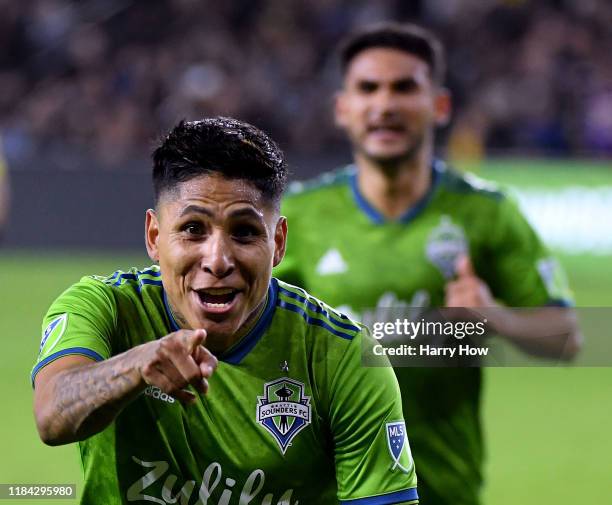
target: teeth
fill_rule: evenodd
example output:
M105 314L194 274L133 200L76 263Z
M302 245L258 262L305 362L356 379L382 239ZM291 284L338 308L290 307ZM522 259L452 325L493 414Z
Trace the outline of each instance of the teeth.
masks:
M222 308L227 306L228 305L230 304L226 303L215 303L205 302L206 305L212 308Z
M233 289L229 288L209 288L211 289L207 289L203 290L205 293L213 295L224 295L229 294L233 292Z

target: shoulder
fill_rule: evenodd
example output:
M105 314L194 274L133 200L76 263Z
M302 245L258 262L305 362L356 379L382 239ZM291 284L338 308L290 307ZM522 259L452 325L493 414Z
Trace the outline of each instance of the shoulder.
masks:
M435 169L440 179L440 185L443 190L447 192L463 195L469 195L486 200L495 201L499 202L507 199L507 193L499 185L492 181L480 177L470 172L460 172L450 167L440 160L436 160L435 165Z
M303 181L295 181L290 184L285 195L286 200L309 198L313 198L320 194L327 194L340 191L349 185L351 177L356 173L356 169L354 165L348 165L331 171L325 172L311 179Z
M73 302L78 304L97 305L105 305L113 308L128 299L135 300L142 300L144 293L159 291L161 297L161 273L157 265L146 269L140 270L136 268L131 268L127 270L118 270L109 275L90 275L82 277L79 281L68 288L57 300L68 303Z
M140 292L147 286L162 287L161 272L159 266L154 265L148 268L140 270L134 267L127 270L118 270L110 275L106 276L93 275L83 278L82 281L96 282L101 284L107 289L115 288L118 292L128 292L132 290Z
M343 346L347 345L354 340L360 338L365 328L344 314L335 310L325 303L299 287L277 280L278 289L277 294L277 310L288 317L291 324L300 328L299 333L327 342L332 342L336 345Z
M356 171L354 166L350 165L340 169L324 173L313 179L301 182L293 182L282 200L281 211L289 220L289 227L296 226L310 228L311 223L319 221L330 215L338 216L345 215L345 211L352 208L348 203L351 198L351 181ZM292 234L293 240L300 235Z

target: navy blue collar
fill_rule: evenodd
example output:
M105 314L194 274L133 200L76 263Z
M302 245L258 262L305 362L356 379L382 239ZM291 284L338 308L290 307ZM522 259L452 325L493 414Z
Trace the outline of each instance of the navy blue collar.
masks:
M238 364L253 348L261 338L271 323L277 301L278 293L278 281L272 277L269 285L267 295L266 305L259 319L250 331L227 351L217 358L223 361L232 364ZM165 290L163 290L163 301L172 332L180 329L174 317L168 302Z
M374 224L384 224L389 222L408 223L424 210L427 204L433 196L435 190L440 182L441 176L445 169L444 162L435 158L432 163L431 171L432 173L430 186L427 191L416 204L412 206L396 220L390 221L371 205L365 198L360 191L358 186L357 169L350 175L349 181L354 200L358 206Z

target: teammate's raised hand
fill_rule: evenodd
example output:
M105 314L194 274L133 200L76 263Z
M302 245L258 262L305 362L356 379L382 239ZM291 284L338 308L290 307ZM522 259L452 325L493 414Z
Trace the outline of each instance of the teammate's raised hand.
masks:
M493 307L497 305L486 283L476 275L474 268L468 255L463 255L458 257L455 265L456 277L453 281L448 282L445 287L445 305L448 307Z
M213 354L203 346L206 338L206 331L202 329L196 330L180 330L155 341L140 346L142 355L139 368L143 381L148 384L157 386L166 393L186 403L191 403L196 399L196 395L185 389L190 384L198 391L205 394L208 390L208 381L219 363Z

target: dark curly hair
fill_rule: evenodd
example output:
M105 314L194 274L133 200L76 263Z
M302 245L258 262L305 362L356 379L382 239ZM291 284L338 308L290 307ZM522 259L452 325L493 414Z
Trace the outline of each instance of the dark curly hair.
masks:
M277 207L286 185L287 167L283 153L273 140L259 129L249 124L232 118L222 117L214 117L196 121L181 121L162 141L153 153L153 183L156 203L164 192L174 189L178 184L198 176L218 173L229 179L242 179L250 182L270 201Z

